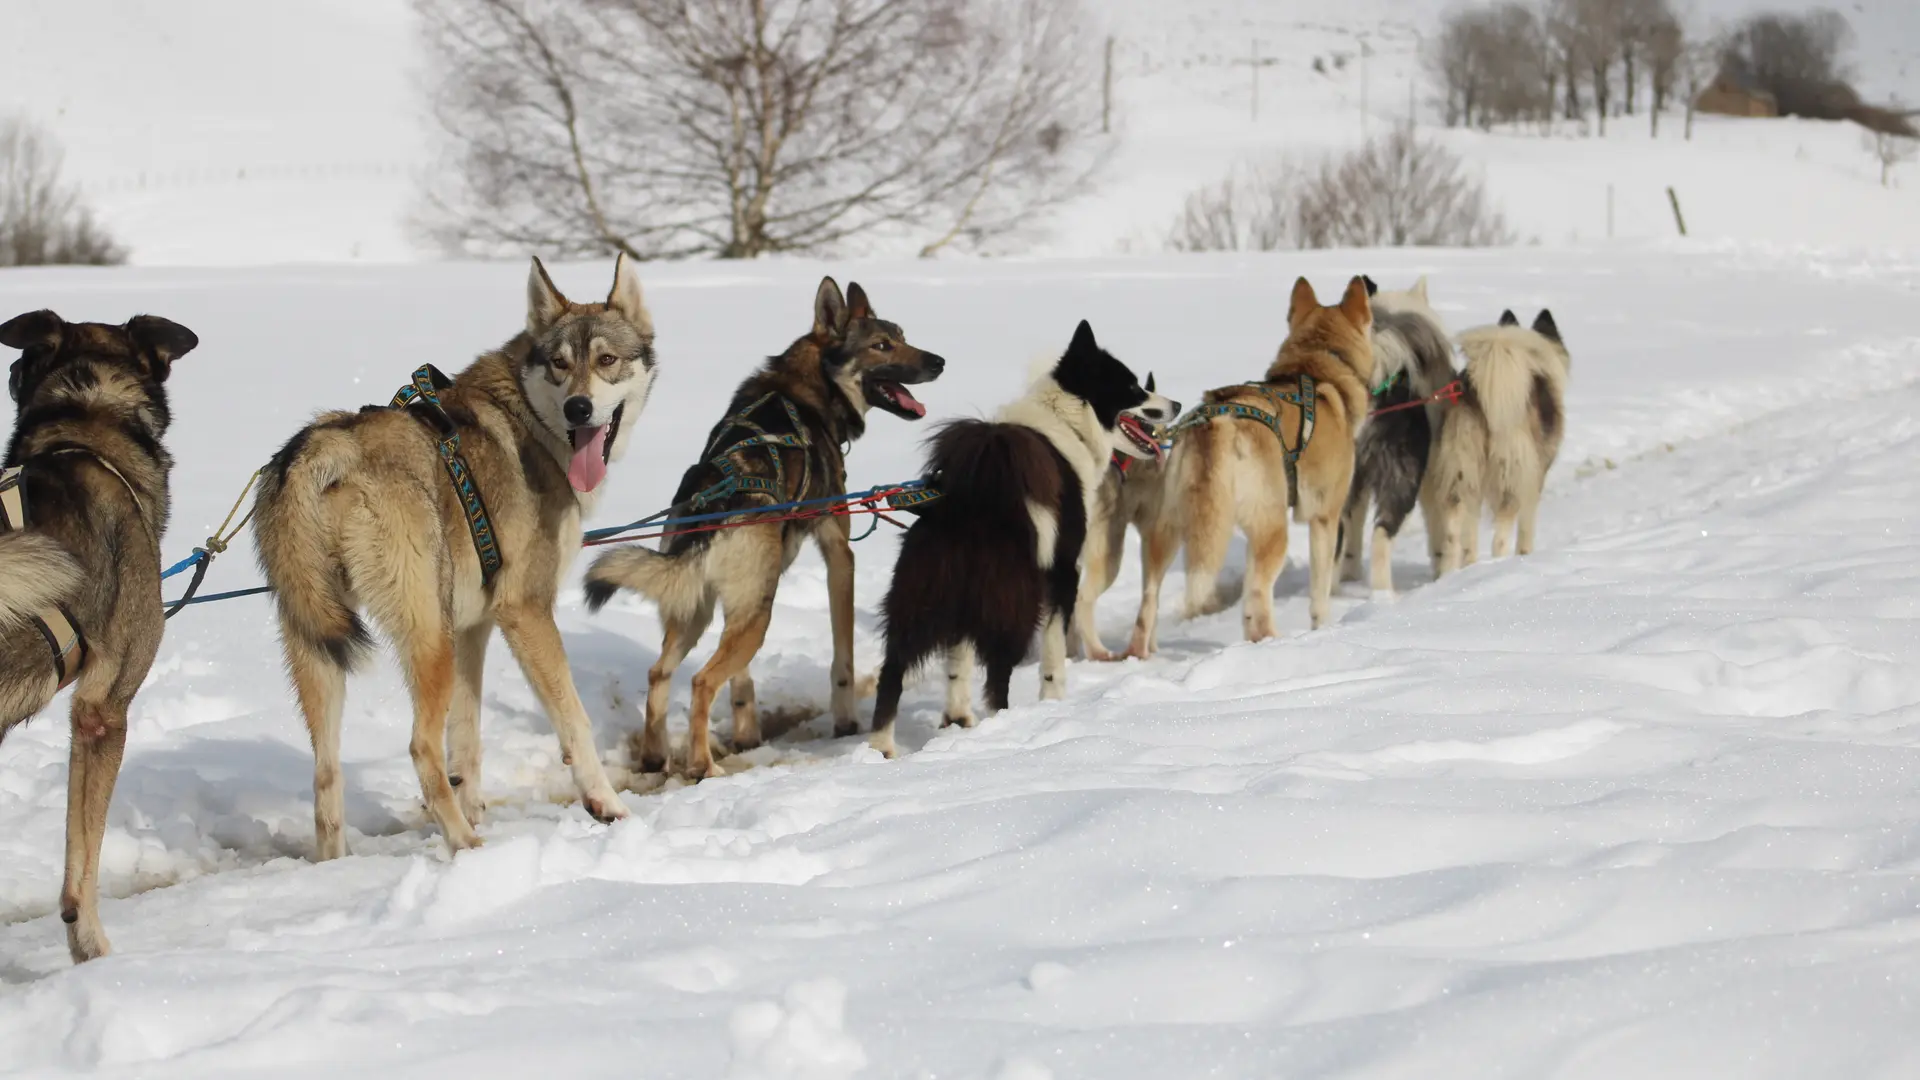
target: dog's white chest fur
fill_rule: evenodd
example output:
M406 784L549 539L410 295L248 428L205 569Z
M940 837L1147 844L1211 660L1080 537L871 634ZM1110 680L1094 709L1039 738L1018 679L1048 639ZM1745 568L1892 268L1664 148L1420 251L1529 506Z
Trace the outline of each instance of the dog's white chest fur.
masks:
M1093 503L1110 450L1108 438L1091 406L1080 398L1063 390L1050 376L1037 381L1027 395L1003 407L994 419L1000 422L1025 426L1041 434L1065 459L1079 480L1084 520L1091 520ZM1037 564L1045 570L1054 564L1058 540L1059 524L1058 507L1048 507L1029 501L1028 508L1037 532Z

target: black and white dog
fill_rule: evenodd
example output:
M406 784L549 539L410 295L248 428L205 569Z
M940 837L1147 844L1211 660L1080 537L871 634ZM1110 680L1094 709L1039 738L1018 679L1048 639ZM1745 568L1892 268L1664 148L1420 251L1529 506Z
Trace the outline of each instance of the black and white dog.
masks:
M976 653L985 664L987 715L1007 707L1011 671L1026 655L1036 628L1042 628L1041 699L1057 699L1065 693L1066 632L1078 593L1081 552L1095 495L1113 453L1154 460L1163 454L1153 427L1176 417L1180 404L1143 388L1132 371L1099 346L1088 323L1081 321L1067 350L1023 397L1004 407L994 421L966 419L948 422L930 439L926 475L943 496L928 505L905 535L883 610L887 651L878 680L871 746L894 756L893 726L906 674L936 653L945 651L948 692L943 724L974 725L970 683Z

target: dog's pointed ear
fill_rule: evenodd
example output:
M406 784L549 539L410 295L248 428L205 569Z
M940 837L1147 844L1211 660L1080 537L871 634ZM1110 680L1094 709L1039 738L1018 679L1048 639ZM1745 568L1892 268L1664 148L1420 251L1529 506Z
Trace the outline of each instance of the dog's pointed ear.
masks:
M1096 351L1099 347L1089 321L1082 319L1077 326L1068 348L1069 355Z
M1310 282L1303 276L1297 280L1291 295L1288 319L1290 326L1296 326L1308 315L1319 308L1318 299Z
M847 305L846 323L849 325L854 321L874 318L873 308L863 288L856 282L850 282L846 293Z
M1340 310L1350 323L1363 331L1370 330L1373 321L1369 293L1365 280L1361 277L1356 277L1351 280L1340 305Z
M606 301L606 307L637 327L650 328L650 317L646 309L635 260L622 251L617 255L612 287Z
M1517 327L1520 325L1519 320L1510 309L1503 311L1499 319L1498 325L1502 327Z
M147 315L133 317L126 325L126 330L149 364L149 369L156 381L164 381L170 372L171 363L195 349L199 342L196 334L186 327L162 317Z
M1153 393L1157 392L1155 384L1155 378L1154 373L1150 371L1146 379L1144 388L1149 393Z
M0 325L0 344L16 349L24 350L37 345L58 345L64 333L66 322L52 310L43 309L19 315Z
M1411 290L1415 297L1423 303L1427 302L1429 297L1428 288L1428 276L1422 275L1415 283Z
M527 285L527 329L531 334L539 335L552 326L566 311L569 303L565 296L555 287L539 259L536 255L532 260Z
M1564 344L1560 331L1552 314L1549 309L1542 309L1533 324L1532 329L1557 344Z
M1378 294L1378 285L1369 275L1363 275L1362 280L1364 281L1367 293L1370 298Z
M817 335L838 336L844 333L847 323L847 306L838 285L830 275L821 280L815 299L813 332Z

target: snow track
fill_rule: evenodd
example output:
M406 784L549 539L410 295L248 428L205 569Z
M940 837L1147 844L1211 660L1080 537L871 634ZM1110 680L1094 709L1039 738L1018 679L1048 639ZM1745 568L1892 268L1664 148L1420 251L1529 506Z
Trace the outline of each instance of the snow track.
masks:
M805 1078L1907 1076L1920 1069L1910 1018L1920 987L1920 487L1920 341L1908 267L1888 265L1866 282L1718 257L1620 256L1604 267L1541 255L1541 277L1466 257L1351 256L1387 285L1426 268L1451 305L1550 299L1575 350L1570 445L1549 486L1539 552L1427 584L1422 537L1402 535L1394 602L1343 593L1334 628L1306 635L1299 566L1282 578L1286 640L1240 644L1237 611L1164 627L1161 659L1072 668L1069 700L1036 705L1031 667L1014 683L1015 708L969 732L939 731L932 686L909 695L897 763L803 725L735 775L627 799L635 817L609 830L570 806L552 737L502 655L489 667L486 847L449 861L419 819L397 684L385 669L355 681L347 718L352 859L311 865L310 764L258 613L239 602L172 639L141 702L105 861L115 893L176 881L102 906L117 955L70 970L55 917L65 739L45 720L9 739L0 763L0 1074L146 1076L522 1075ZM655 632L638 608L567 620L568 645L609 757L618 761ZM813 704L825 682L818 567L811 559L792 573L758 677L769 704ZM1169 261L1160 289L1230 307L1238 263ZM1023 348L962 380L936 413L1005 397ZM978 301L1020 274L1019 294L1059 294L1067 269L982 270L956 291ZM1059 303L1118 323L1139 299L1125 282ZM1130 621L1138 573L1130 567L1099 609L1110 641ZM1682 305L1662 283L1715 270L1742 285ZM879 595L891 553L861 551L862 620ZM1301 261L1256 262L1276 298ZM1179 377L1179 397L1226 375L1199 362ZM903 458L861 447L875 480Z

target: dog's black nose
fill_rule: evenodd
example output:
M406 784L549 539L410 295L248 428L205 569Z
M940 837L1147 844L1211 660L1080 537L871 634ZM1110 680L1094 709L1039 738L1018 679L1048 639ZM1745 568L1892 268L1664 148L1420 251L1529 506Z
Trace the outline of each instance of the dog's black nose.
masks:
M589 397L582 395L569 397L565 403L563 409L564 416L569 423L576 426L583 425L593 416L593 402Z
M939 354L922 353L922 367L929 378L937 377L943 372L946 361Z

